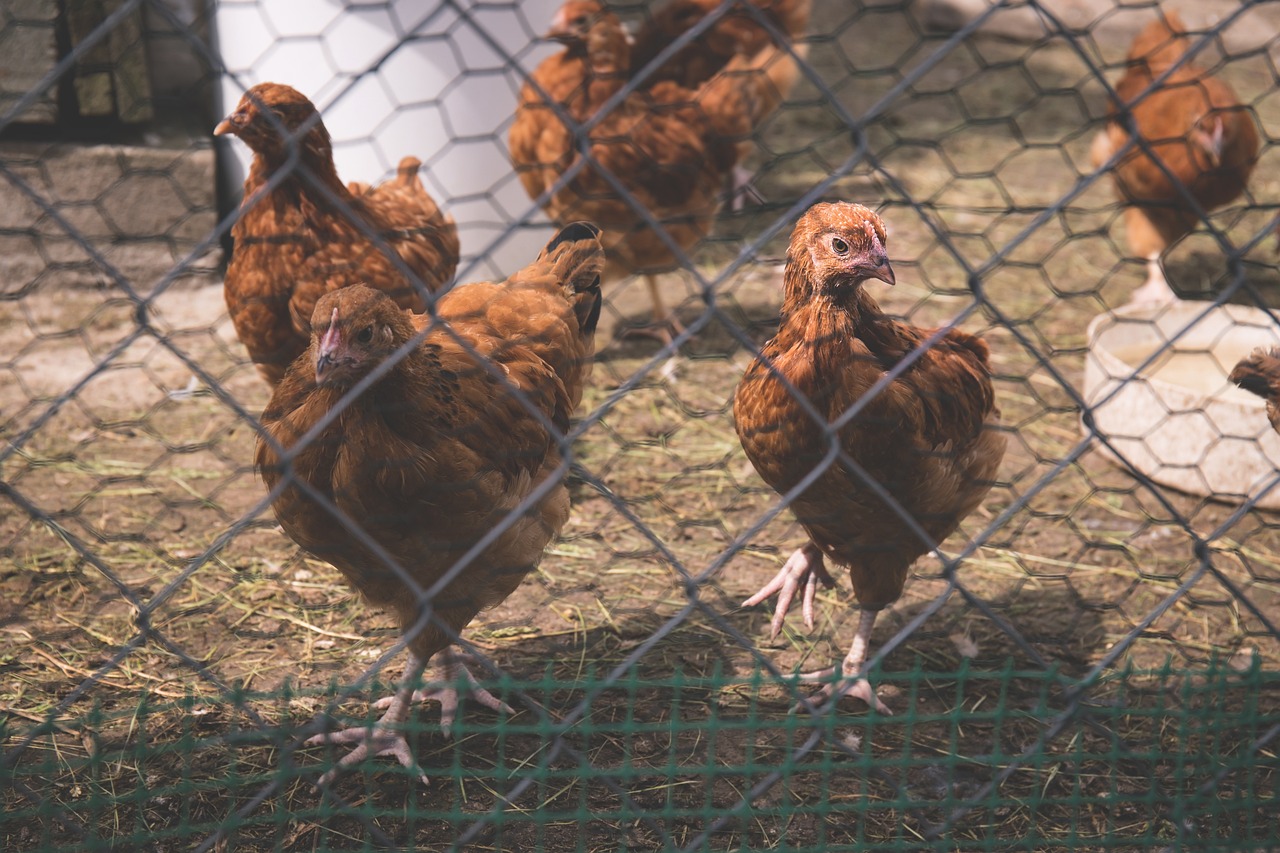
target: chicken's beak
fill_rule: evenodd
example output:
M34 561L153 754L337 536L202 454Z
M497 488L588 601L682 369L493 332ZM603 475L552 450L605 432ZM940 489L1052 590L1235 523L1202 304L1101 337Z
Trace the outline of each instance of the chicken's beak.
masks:
M236 112L225 118L214 127L213 132L213 136L234 135L238 135L240 128L247 123L248 117L247 113L242 110L237 110Z
M332 314L330 326L321 338L317 351L315 367L317 384L322 384L326 375L337 362L337 353L342 344L338 320L338 311L336 307Z
M858 269L859 274L879 280L891 286L895 285L895 275L886 255L882 253L875 253L867 257L864 263L859 264Z

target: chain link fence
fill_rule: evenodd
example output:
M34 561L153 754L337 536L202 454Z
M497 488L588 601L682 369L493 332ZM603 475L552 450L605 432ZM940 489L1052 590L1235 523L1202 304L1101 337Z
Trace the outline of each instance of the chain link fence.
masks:
M0 847L6 850L758 850L1270 850L1280 846L1276 814L1280 573L1276 439L1259 404L1229 387L1227 372L1253 345L1280 337L1274 251L1280 2L1182 3L1196 62L1232 84L1262 133L1261 157L1243 198L1209 214L1166 258L1167 277L1184 302L1158 310L1125 305L1147 269L1125 246L1122 207L1089 153L1134 33L1157 13L1155 3L816 0L798 85L752 139L753 202L721 211L713 231L659 285L688 331L669 348L623 336L649 309L642 280L607 281L594 370L574 430L571 519L524 584L463 634L484 682L517 711L507 716L467 704L448 739L429 708L411 717L411 739L430 784L380 758L318 789L336 754L302 742L335 721L368 721L397 674L398 627L279 531L252 463L258 416L269 397L227 319L220 285L242 151L215 152L208 130L258 80L303 81L332 134L343 180L375 181L412 153L432 194L460 223L459 283L507 275L529 261L553 231L505 159L517 89L550 48L540 41L556 4L528 2L229 2L29 2L0 8L0 41L15 71L0 76L0 754ZM783 251L793 223L817 199L862 201L885 217L897 287L870 286L885 309L922 326L956 323L988 340L1009 446L996 486L959 532L915 565L904 595L877 623L870 676L895 716L878 715L853 702L788 713L807 689L791 674L841 659L857 620L846 583L819 595L814 631L792 622L771 642L767 608L740 608L805 538L781 499L758 480L733 431L730 400L742 371L777 327Z

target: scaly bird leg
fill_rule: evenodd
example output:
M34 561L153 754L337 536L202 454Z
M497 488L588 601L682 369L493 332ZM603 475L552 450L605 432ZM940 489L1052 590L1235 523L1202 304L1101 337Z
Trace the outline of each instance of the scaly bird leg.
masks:
M319 779L319 786L325 786L346 769L370 756L392 755L419 777L425 785L429 780L419 766L401 728L408 718L412 702L413 686L419 679L427 663L411 652L409 663L393 697L385 704L386 712L373 726L357 726L313 736L304 743L308 746L326 744L357 745Z
M416 703L431 700L439 701L441 705L441 716L440 727L446 737L452 737L452 726L456 718L459 707L460 695L456 685L460 678L466 681L464 692L476 701L496 712L515 713L514 709L479 685L467 666L464 655L451 646L440 652L437 659L441 678L414 692L411 701ZM389 708L399 699L398 695L380 700L375 704L375 708Z
M743 607L755 606L777 593L778 599L771 625L771 639L775 639L779 633L795 596L803 584L802 610L805 626L811 630L814 626L814 603L819 581L829 588L836 584L825 569L822 553L815 544L809 543L793 553L773 580L743 603Z
M848 654L841 664L841 681L828 681L809 701L812 705L838 694L857 697L883 715L892 715L892 711L879 700L870 684L861 673L867 657L872 631L878 612L863 609L860 613L859 625ZM835 666L823 670L804 674L800 676L803 681L829 680L835 674ZM804 706L801 702L794 710L798 710Z
M1178 300L1177 296L1168 283L1162 268L1158 253L1148 256L1147 262L1148 268L1148 276L1146 282L1132 294L1130 302L1136 304L1144 303L1161 304Z

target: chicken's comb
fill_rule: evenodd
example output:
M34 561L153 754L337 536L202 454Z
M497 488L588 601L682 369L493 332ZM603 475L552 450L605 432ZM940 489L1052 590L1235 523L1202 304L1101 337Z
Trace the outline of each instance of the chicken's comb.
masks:
M339 310L336 306L333 310L329 327L325 332L320 341L320 348L321 352L330 352L340 344L340 335L338 327L338 320Z

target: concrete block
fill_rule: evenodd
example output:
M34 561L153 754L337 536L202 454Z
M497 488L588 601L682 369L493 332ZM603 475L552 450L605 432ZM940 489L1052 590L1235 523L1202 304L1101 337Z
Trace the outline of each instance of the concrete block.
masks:
M35 287L115 286L112 272L91 258L95 252L136 290L144 293L172 273L185 282L217 279L222 253L216 245L186 268L174 270L217 226L213 152L205 140L190 140L191 147L183 148L47 143L0 143L0 161L53 212L47 212L10 181L0 181L0 231L4 232L6 251L0 252L0 292L18 292Z
M58 59L55 29L57 6L52 0L7 0L0 4L0 115L7 113L19 100L36 87L41 78L54 67ZM52 123L57 120L56 86L42 91L32 105L16 117L17 121L33 123Z

